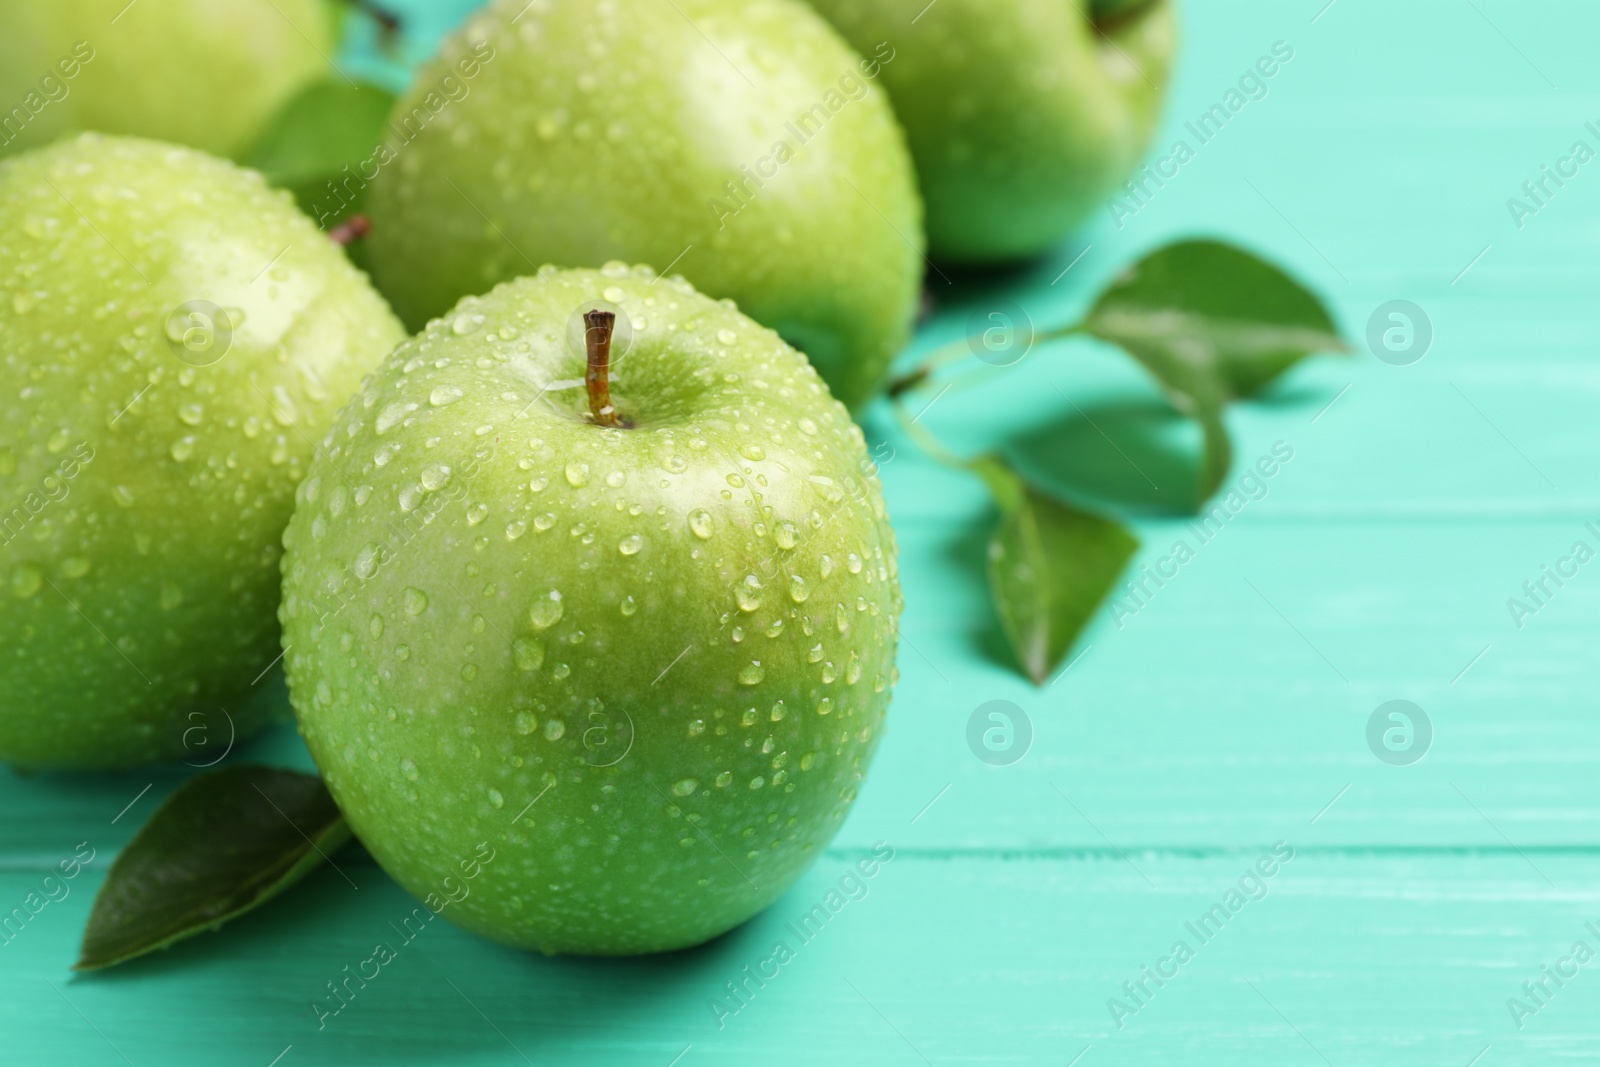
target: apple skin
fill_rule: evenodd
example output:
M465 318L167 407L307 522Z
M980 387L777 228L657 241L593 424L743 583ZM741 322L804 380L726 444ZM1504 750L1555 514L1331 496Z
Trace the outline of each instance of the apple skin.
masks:
M936 260L977 265L1029 258L1052 247L1125 182L1147 149L1158 120L1176 40L1175 20L1169 0L1111 0L1099 5L1104 33L1097 29L1084 0L940 0L929 8L925 0L810 0L857 48L888 38L899 53L881 77L910 141L926 205L930 253Z
M857 57L815 13L796 0L616 0L598 6L586 0L498 0L451 38L395 109L395 129L431 98L441 108L414 139L390 142L395 158L376 174L367 210L375 225L370 244L375 281L413 330L457 301L545 263L586 268L617 259L680 273L705 294L735 300L743 311L807 353L838 399L857 409L880 388L890 361L907 342L924 272L921 206L905 141L882 91L862 73L878 62ZM808 108L838 109L804 144L786 126ZM743 183L745 207L726 190L729 182ZM474 78L461 77L462 62L482 67ZM780 165L779 142L798 154ZM440 87L454 85L454 103Z
M326 58L336 47L333 16L324 0L141 0L130 6L127 0L20 0L0 6L0 108L22 108L29 122L0 131L0 155L36 147L72 131L90 130L170 141L235 159L246 151L278 109L307 84L331 72Z
M191 150L145 141L87 134L0 163L0 695L0 759L27 768L112 768L222 749L260 724L264 711L244 706L253 684L279 653L275 618L280 539L313 446L363 375L403 338L403 330L369 284L287 199L254 173ZM193 353L181 360L168 340L196 323L172 317L175 308L197 299L245 312L227 344L198 325Z
M894 539L862 434L800 353L729 305L697 294L686 282L615 263L598 271L545 269L468 300L396 351L343 411L303 486L285 539L283 621L288 681L302 734L353 831L395 880L431 905L456 923L500 942L557 953L612 955L664 951L703 942L771 904L823 851L856 795L885 721L901 606ZM636 334L612 381L611 399L633 428L602 428L589 419L574 314L603 298L630 316Z

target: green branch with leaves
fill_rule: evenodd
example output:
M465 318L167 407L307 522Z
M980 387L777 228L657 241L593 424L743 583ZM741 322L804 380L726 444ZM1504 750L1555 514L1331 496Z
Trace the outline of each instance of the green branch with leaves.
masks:
M1321 300L1285 272L1244 251L1220 242L1199 240L1177 243L1153 252L1121 273L1079 323L1050 330L1035 339L1035 346L1089 337L1118 346L1135 359L1156 381L1175 410L1198 425L1202 443L1189 510L1197 511L1218 491L1232 466L1233 448L1223 417L1228 404L1258 395L1297 363L1318 352L1343 353L1349 351ZM965 349L964 345L934 353L923 364L890 385L904 428L935 460L983 479L1001 513L988 545L988 577L994 606L1020 667L1037 684L1044 684L1064 660L1140 546L1123 520L1056 497L1029 481L996 453L965 459L952 453L920 422L907 417L906 398L934 387Z

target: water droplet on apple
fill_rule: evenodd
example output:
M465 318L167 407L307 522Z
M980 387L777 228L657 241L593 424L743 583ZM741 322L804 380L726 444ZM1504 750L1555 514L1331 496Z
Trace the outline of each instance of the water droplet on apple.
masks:
M746 576L736 589L736 599L741 610L745 612L753 612L759 609L762 603L762 585L757 575L751 574Z
M400 761L400 769L405 778L410 781L417 781L420 777L420 773L415 763L409 758L405 758Z
M427 608L429 601L427 595L417 588L407 586L402 593L403 608L407 614L414 617L423 613Z
M816 709L817 714L821 716L828 716L833 710L833 701L831 697L822 697L818 702Z
M580 462L569 462L565 467L565 477L570 486L577 488L581 488L589 482L590 472L588 464Z
M545 630L556 624L564 616L564 604L560 591L553 590L545 597L535 600L529 610L529 617L532 624L536 629Z
M713 528L712 516L704 509L696 509L688 515L688 524L691 531L695 536L701 539L708 539L712 536Z
M803 603L809 598L809 587L805 579L797 574L788 576L788 591L791 598L795 603Z
M674 783L671 787L671 791L674 796L685 797L692 795L697 789L699 784L698 780L691 777L680 780Z
M377 434L382 435L386 433L405 418L411 407L404 403L396 401L390 404L381 410L374 423L374 428Z
M818 432L817 424L813 420L808 417L804 417L799 420L797 424L801 432L809 436L815 436Z
M491 805L496 809L503 808L505 803L503 794L496 788L490 787L487 792L488 798Z
M640 552L644 543L643 537L636 533L623 538L620 542L618 547L621 554L625 556L633 556Z
M461 389L453 385L438 385L429 394L429 403L436 407L444 407L462 398L464 394Z
M739 683L748 686L754 686L760 684L765 676L765 670L759 661L754 661L740 669L738 676Z
M564 736L565 730L565 724L562 720L556 719L552 719L546 722L543 733L545 738L550 741L555 741L559 740Z
M626 474L619 470L610 472L605 479L606 485L612 488L620 488L626 483Z
M363 579L369 579L377 572L381 548L375 543L370 543L359 551L353 562L352 568L357 577Z
M430 491L436 491L445 487L451 480L453 473L452 468L444 464L431 464L421 471L419 477L424 488Z
M632 595L628 595L623 598L620 606L621 614L626 617L630 617L637 613L638 607L636 600Z
M516 662L519 669L525 672L531 672L539 670L543 665L545 658L545 650L542 643L530 637L523 636L516 639L513 643L513 649Z
M537 727L537 718L529 712L523 711L515 715L513 721L513 728L516 733L524 736L531 735Z
M29 564L22 564L14 568L11 575L11 590L14 596L21 598L29 598L36 594L43 585L43 576L37 567Z

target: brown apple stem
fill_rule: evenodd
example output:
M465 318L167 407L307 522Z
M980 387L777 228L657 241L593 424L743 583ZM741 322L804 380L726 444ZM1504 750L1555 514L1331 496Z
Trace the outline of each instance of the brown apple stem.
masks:
M372 227L370 220L364 215L357 214L352 216L329 232L329 238L336 244L342 247L347 247L368 235Z
M609 390L609 363L615 316L612 312L594 310L585 313L587 353L587 368L586 382L591 413L597 425L610 427L623 426L611 401Z

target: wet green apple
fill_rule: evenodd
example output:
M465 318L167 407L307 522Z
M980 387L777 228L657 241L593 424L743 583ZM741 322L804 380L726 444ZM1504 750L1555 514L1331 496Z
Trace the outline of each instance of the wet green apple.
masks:
M280 539L314 444L361 379L404 335L369 283L288 199L253 173L191 150L145 141L85 134L0 165L0 759L28 768L121 766L183 755L200 728L212 753L260 721L243 703L279 651L275 618Z
M894 64L892 43L871 42L861 58L799 0L498 0L459 31L401 101L391 123L399 133L371 191L371 259L377 284L414 329L468 295L546 263L589 268L617 258L681 274L709 296L728 298L807 354L839 399L854 409L871 397L909 333L923 272L921 211L905 140L876 81Z
M291 693L304 738L356 834L392 877L449 919L501 942L553 952L622 955L682 948L718 935L772 902L821 854L856 795L885 721L901 606L893 535L861 433L803 356L766 328L678 280L615 264L598 271L544 269L465 302L396 351L343 411L304 484L285 540L283 626Z
M931 255L950 262L986 263L1026 258L1050 248L1126 181L1148 146L1158 118L1176 38L1170 0L937 0L810 0L859 49L888 39L898 56L883 68L882 80L909 138L926 204Z
M38 146L74 130L92 130L172 141L233 158L249 148L266 123L291 96L329 71L327 56L334 51L333 17L325 0L66 0L39 2L19 0L0 5L0 154Z

